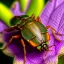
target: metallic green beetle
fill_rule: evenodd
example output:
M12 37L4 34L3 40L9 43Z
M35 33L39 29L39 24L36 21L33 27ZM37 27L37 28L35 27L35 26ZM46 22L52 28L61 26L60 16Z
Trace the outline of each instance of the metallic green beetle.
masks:
M41 22L40 18L39 17L35 18L34 14L30 17L26 15L18 16L14 16L11 21L11 23L12 27L8 29L4 30L8 32L15 30L16 30L20 31L20 35L18 35L12 36L12 37L9 41L9 43L5 46L3 50L12 42L13 38L21 38L21 44L23 45L24 51L24 64L26 63L26 51L24 39L25 40L33 47L37 47L36 48L41 51L44 50L48 50L48 44L47 46L49 39L50 41L50 36L47 30L48 27L49 29L49 26L45 27ZM55 30L52 28L51 28L54 35L55 35L54 32ZM54 30L54 31L53 32L53 30Z

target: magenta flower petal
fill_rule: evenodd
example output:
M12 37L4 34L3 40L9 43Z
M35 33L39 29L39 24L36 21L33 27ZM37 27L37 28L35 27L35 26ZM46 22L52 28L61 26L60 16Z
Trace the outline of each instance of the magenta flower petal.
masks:
M54 27L57 31L58 27L61 27L59 25L61 21L62 15L63 17L64 9L64 3L63 3L55 9L50 18L47 24L53 27Z
M58 38L64 41L64 14L63 14L58 27L57 31L63 35L61 36L57 36Z
M64 0L56 0L56 6L54 7L57 7L64 2Z
M20 10L20 6L19 2L16 2L13 4L14 8L11 8L12 13L16 16L23 15L25 14L25 12L21 12Z
M58 64L58 57L56 56L51 56L47 58L46 59L45 63L48 64Z
M52 0L52 3L55 1L54 5L53 3L53 7L52 9L52 5L49 4L47 4L51 6L48 7L46 4L46 6L43 11L40 17L42 22L45 26L49 25L53 27L56 31L62 34L63 34L63 36L60 36L56 35L56 37L60 39L61 40L63 40L61 42L57 41L54 36L53 37L54 41L50 40L52 41L50 43L54 42L55 46L56 44L55 49L55 55L57 55L61 47L64 46L63 44L64 40L64 21L63 22L64 18L63 15L64 17L64 8L63 10L64 6L64 0L61 0L61 3L60 0L56 0ZM51 31L49 28L48 31L51 32L49 33L53 35ZM46 58L48 61L49 59L48 57L48 59ZM50 9L51 7L52 11ZM53 62L52 59L51 62ZM49 57L48 55L46 56ZM50 2L49 1L49 3L50 3ZM50 57L51 59L51 56ZM54 61L55 61L55 60L54 59ZM54 62L54 64L55 64L55 63Z
M55 41L56 47L55 45L56 55L58 54L60 49L64 46L64 42L63 40L60 44L58 41Z
M40 18L41 18L42 23L46 26L50 16L52 13L55 7L55 4L56 0L52 0L52 2L48 1L48 2L45 7L41 14Z
M7 28L7 27L4 23L0 21L0 32L5 31L3 30Z

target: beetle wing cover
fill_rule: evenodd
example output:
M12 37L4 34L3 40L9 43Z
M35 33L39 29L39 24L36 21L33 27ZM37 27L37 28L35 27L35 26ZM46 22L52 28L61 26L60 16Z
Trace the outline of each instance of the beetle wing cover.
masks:
M35 38L33 38L35 35L26 26L23 27L23 30L21 32L24 39L28 41L29 40L29 41L32 41L33 43L35 43L35 46L38 46L40 43L35 36ZM33 38L33 39L32 38ZM31 44L31 43L30 44Z
M39 22L35 22L36 24L39 28L41 32L47 32L47 30L45 26Z
M38 27L40 30L44 41L48 41L47 30L45 26L39 22L35 22Z
M47 30L46 27L39 22L29 22L23 27L23 30L21 31L22 35L24 37L24 39L28 41L28 40L31 40L33 42L33 45L35 43L35 46L37 46L40 45L42 43L42 40L46 40L47 39L46 33L47 33ZM42 34L43 31L45 34ZM39 35L39 36L36 35ZM35 37L33 38L33 37ZM34 34L35 33L35 34ZM39 37L40 36L40 37ZM30 43L31 44L31 43Z
M23 39L29 40L34 36L26 26L24 26L22 32L21 30L22 36L25 38Z

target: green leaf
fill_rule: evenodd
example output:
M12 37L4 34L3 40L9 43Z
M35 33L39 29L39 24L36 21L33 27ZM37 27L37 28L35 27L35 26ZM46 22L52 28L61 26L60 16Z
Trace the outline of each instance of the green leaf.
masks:
M58 60L58 64L64 64L64 55L63 55L59 57Z
M45 0L31 0L30 4L26 13L26 15L32 16L30 15L34 14L35 16L39 16L44 7L45 2L43 1ZM26 9L28 2L28 0L20 0L20 3L21 11L23 11L23 13Z
M22 13L23 12L25 11L29 0L19 0L20 5Z
M0 18L7 26L11 26L10 23L11 17L12 19L14 15L12 13L9 8L4 5L5 4L0 3Z
M34 14L36 17L39 16L42 11L44 7L44 0L31 0L28 10L27 9L26 15L32 16L30 15Z

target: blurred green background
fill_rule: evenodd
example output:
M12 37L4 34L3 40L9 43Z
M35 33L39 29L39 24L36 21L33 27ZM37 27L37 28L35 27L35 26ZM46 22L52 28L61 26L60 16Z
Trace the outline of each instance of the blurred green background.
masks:
M6 6L10 7L13 2L14 1L16 0L0 0L0 2L4 3ZM49 0L45 0L45 4L47 1Z
M11 57L7 56L2 53L2 50L0 50L0 60L1 58L0 63L4 64L3 60L4 61L5 59L5 64L13 64L13 57ZM10 8L10 7L14 0L0 0L0 2L4 3L6 6ZM64 64L64 56L62 56L60 57L59 58L58 64ZM46 2L49 0L45 0L45 5L46 3ZM2 45L3 44L0 44L0 48Z

